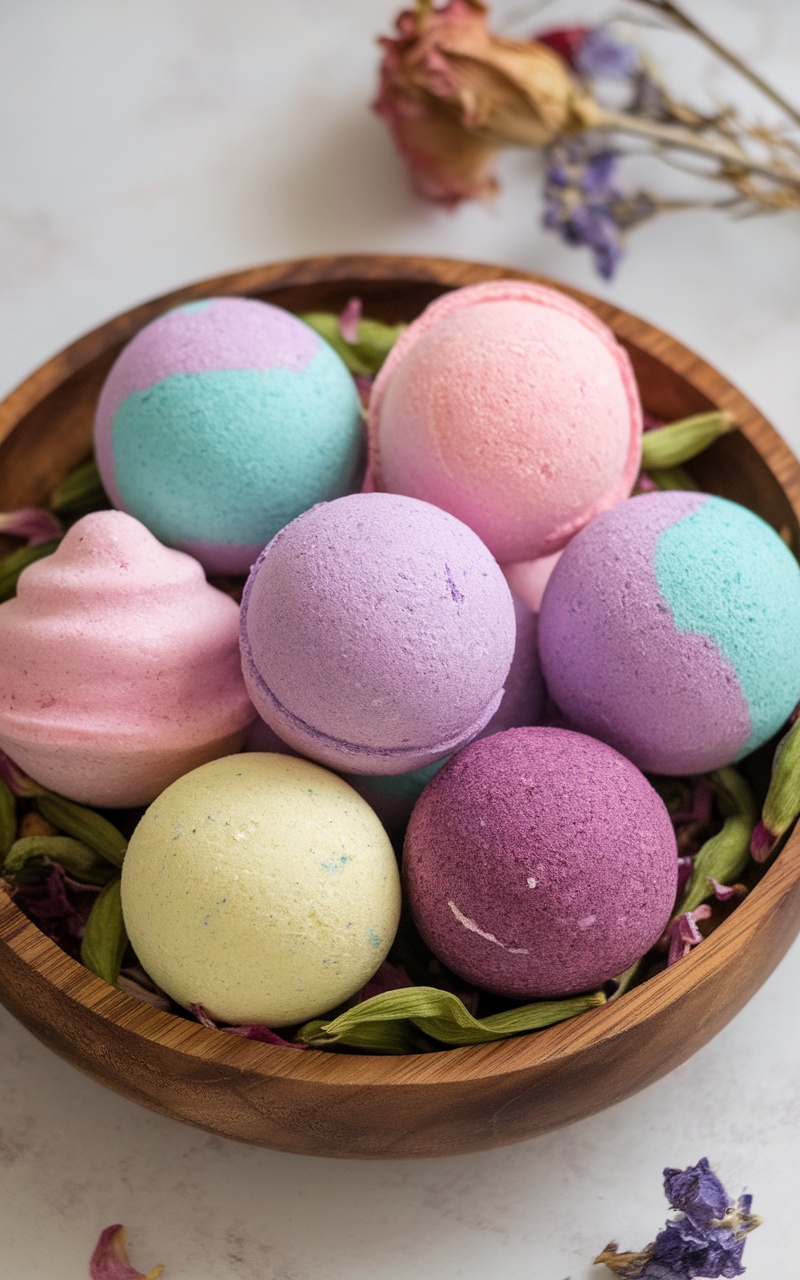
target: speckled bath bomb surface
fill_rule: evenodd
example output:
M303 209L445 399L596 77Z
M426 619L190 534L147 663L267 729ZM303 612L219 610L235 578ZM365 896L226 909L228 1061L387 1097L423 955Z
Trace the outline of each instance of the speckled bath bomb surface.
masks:
M358 486L362 453L361 416L353 381L340 357L314 331L286 310L252 299L232 297L205 300L179 307L147 325L125 347L108 376L99 400L95 425L95 451L100 474L114 505L135 515L163 542L190 552L212 572L246 573L264 546L282 526L315 503L339 496Z
M131 838L122 873L122 908L131 943L148 974L180 1004L201 1003L213 1018L225 1022L287 1026L324 1013L356 993L381 965L395 936L400 908L399 874L391 844L374 812L342 779L310 762L276 754L252 753L227 757L189 773L166 790L147 810Z
M452 752L479 733L498 708L515 649L514 601L498 565L476 535L460 521L427 503L390 493L356 494L313 508L279 533L254 566L244 592L241 617L241 647L245 681L258 713L291 747L334 768L362 774L398 774L424 767Z
M800 627L800 566L775 531L758 516L736 503L694 492L665 492L638 496L599 516L570 543L559 560L545 590L539 622L540 652L549 691L573 726L609 742L645 770L666 774L701 773L726 765L751 752L777 732L800 699L800 664L796 655Z
M667 922L676 897L677 851L671 820L661 799L637 768L611 748L581 734L554 728L516 728L472 744L456 755L430 782L413 811L404 846L403 871L407 900L420 933L435 954L459 976L483 989L518 999L559 996L593 989L626 969L656 942Z

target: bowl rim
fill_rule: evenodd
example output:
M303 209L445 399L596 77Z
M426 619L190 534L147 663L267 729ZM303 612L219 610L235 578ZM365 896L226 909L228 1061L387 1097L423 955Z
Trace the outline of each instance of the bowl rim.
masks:
M64 952L32 923L0 886L0 940L53 988L88 1012L165 1049L269 1079L278 1077L339 1087L408 1085L426 1087L513 1074L574 1057L652 1021L702 983L713 982L732 952L744 949L800 879L800 828L792 834L755 887L720 926L684 959L613 1001L573 1019L542 1030L486 1044L398 1056L283 1048L212 1030L150 1006L105 983ZM726 378L666 333L613 304L539 275L499 266L452 259L389 254L341 255L295 259L201 280L134 307L95 328L51 358L14 389L0 405L0 444L10 435L17 423L65 380L170 307L212 295L255 294L301 286L368 282L429 284L442 290L507 277L548 285L579 300L609 325L617 338L670 368L715 406L731 409L740 429L784 491L796 517L800 519L800 464L774 428Z

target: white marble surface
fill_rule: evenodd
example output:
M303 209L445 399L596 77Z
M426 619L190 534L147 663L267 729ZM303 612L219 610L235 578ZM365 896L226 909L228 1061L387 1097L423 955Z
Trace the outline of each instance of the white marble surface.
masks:
M732 376L800 449L800 217L732 222L711 214L678 215L639 231L616 283L602 286L584 257L540 231L534 161L522 154L504 161L505 191L494 208L468 207L452 216L423 206L412 196L380 123L367 111L377 59L372 37L388 24L394 0L225 0L4 0L0 8L0 172L0 279L6 323L0 354L0 390L5 391L59 347L122 308L192 279L271 259L342 250L410 251L470 257L538 270L608 296L676 334ZM99 1229L118 1219L128 1224L134 1258L143 1267L164 1262L167 1280L429 1280L589 1280L591 1256L614 1235L628 1248L643 1245L663 1219L660 1170L709 1154L733 1189L750 1188L768 1224L747 1245L751 1280L788 1280L798 1269L794 1240L800 1133L800 943L741 1015L692 1061L636 1098L560 1133L493 1153L434 1162L367 1165L300 1158L237 1146L167 1121L109 1094L51 1055L0 1010L0 1280L82 1280ZM796 96L800 9L794 0L693 0L692 11ZM672 36L658 45L674 80L753 105L749 94ZM508 1L497 6L513 32L531 28L534 7ZM547 19L608 12L594 0L552 6Z

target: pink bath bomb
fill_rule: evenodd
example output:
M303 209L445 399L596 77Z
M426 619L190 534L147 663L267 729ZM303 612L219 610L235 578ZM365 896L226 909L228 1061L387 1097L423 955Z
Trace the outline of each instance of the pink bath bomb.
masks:
M594 516L628 496L635 481L641 456L642 410L629 358L607 327L579 303L552 288L519 281L503 280L459 289L435 301L401 336L375 380L369 411L370 468L376 488L421 498L450 512L474 529L501 563L551 555Z
M252 569L241 604L241 644L244 678L257 711L278 736L301 753L332 768L365 774L400 774L429 765L468 742L486 725L499 706L514 652L516 627L512 597L497 563L472 531L444 511L411 498L385 493L354 494L316 506L286 526L268 545Z
M187 554L164 547L137 519L119 511L101 511L87 515L73 525L53 554L30 565L20 576L16 597L0 605L0 748L37 781L70 798L93 806L126 807L150 803L171 783L197 766L238 750L255 713L246 692L239 661L237 606L232 599L208 584L200 564Z
M655 943L669 920L677 889L677 846L665 804L636 767L609 746L563 728L516 728L472 744L457 754L429 783L413 811L404 846L403 873L408 903L422 938L447 966L470 983L497 994L520 999L562 996L593 989L626 969Z

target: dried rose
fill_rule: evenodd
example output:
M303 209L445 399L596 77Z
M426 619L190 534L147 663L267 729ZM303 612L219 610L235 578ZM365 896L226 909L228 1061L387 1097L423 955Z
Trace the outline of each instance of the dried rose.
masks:
M493 168L498 147L512 145L540 147L591 124L595 107L558 53L541 43L507 40L492 35L487 26L487 8L478 0L449 0L441 9L419 0L415 9L402 12L396 21L397 36L380 40L384 51L375 110L387 121L399 151L410 166L414 184L423 196L447 206L496 190Z
M125 1241L125 1228L119 1223L106 1228L101 1234L90 1260L90 1280L155 1280L163 1273L163 1267L159 1265L147 1273L142 1273L131 1265L127 1256Z

